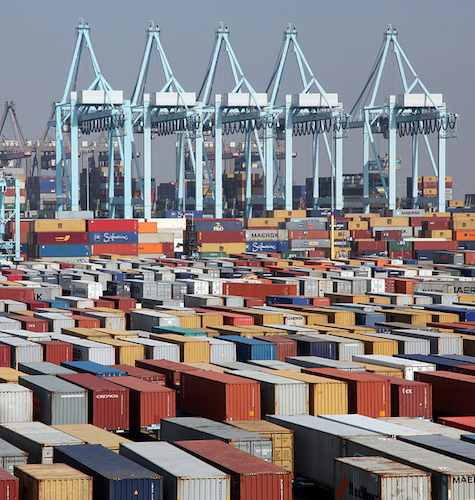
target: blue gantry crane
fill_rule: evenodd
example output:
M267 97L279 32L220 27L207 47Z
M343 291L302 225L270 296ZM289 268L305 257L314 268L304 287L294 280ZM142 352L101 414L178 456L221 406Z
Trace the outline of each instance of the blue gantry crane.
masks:
M457 136L457 114L448 113L442 95L430 93L415 71L399 42L397 30L389 25L383 37L383 41L368 79L351 112L350 128L361 128L363 132L363 199L365 212L370 212L371 203L387 203L390 210L396 209L396 191L397 137L412 136L412 202L415 209L422 203L433 203L439 212L445 212L446 139ZM438 182L438 197L422 198L418 193L419 157L419 144L421 136L427 148L429 159ZM384 69L390 54L394 55L401 80L403 93L386 96L383 102L377 100ZM370 151L372 151L386 196L370 198L369 193ZM375 139L375 134L382 134L388 142L388 178L386 183L380 159L383 155L379 153ZM437 134L437 154L433 153L429 138L429 134Z

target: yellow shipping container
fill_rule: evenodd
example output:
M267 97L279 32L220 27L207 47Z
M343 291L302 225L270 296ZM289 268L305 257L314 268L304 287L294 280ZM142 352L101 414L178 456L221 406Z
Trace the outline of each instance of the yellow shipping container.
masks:
M52 427L74 437L75 437L83 441L87 444L99 444L117 453L119 452L120 443L130 443L132 441L124 437L120 434L116 434L90 424L64 424L62 425L52 425Z
M475 302L475 295L470 295L466 294L468 295L458 295L458 301L461 302Z
M255 334L247 330L242 326L220 325L213 326L209 325L208 329L216 333L207 335L212 337L220 335L233 335L244 336L250 338L252 338Z
M363 342L365 355L381 355L392 356L399 353L398 342L395 340L385 339L376 337L372 337L362 334L358 333L346 332L347 333L337 335L345 338L357 340Z
M456 219L471 218L475 218L475 213L452 213L452 219Z
M37 219L33 221L32 220L33 232L86 232L86 220L71 220L49 219Z
M426 212L424 216L425 217L449 217L453 214L450 213L442 212Z
M464 205L464 201L462 200L449 200L448 202L448 206L452 208L453 207L463 207Z
M384 304L391 304L391 299L392 298L383 296L368 294L371 303Z
M267 372L277 375L307 383L309 390L309 414L316 416L322 414L348 414L348 388L346 382L335 380L328 378L286 370L273 370Z
M455 230L469 230L471 231L475 230L475 220L471 218L464 218L462 219L457 219L453 220L452 225L452 229Z
M246 221L246 227L248 228L261 227L270 227L277 228L280 221L281 222L286 222L286 218L279 218L275 217L273 218L248 218Z
M222 316L218 314L208 313L197 313L197 316L200 318L201 322L201 328L206 328L210 326L218 326L223 325L223 320L224 320L223 316Z
M43 500L61 499L76 500L92 500L93 496L93 481L91 477L65 464L59 463L53 464L39 464L17 465L14 469L14 475L19 478L19 488L22 499Z
M391 311L385 311L387 322L401 322L421 326L427 326L427 322L428 323L432 321L432 317L430 313L405 310L395 310Z
M357 221L353 220L348 222L348 229L351 230L367 230L368 228L368 221Z
M18 378L21 376L25 376L29 374L27 374L9 367L0 367L0 383L18 383Z
M232 421L226 422L235 427L259 434L263 436L271 439L273 450L273 463L278 466L282 467L291 472L293 472L293 464L294 436L293 431L272 423L265 420L252 420L247 421ZM291 457L286 459L285 457Z
M239 328L243 328L246 333L250 333L254 336L280 335L287 335L289 331L275 328L264 325L247 325L249 326L237 327Z
M162 341L179 345L180 349L180 358L181 362L199 362L210 363L210 345L208 341L200 340L199 337L186 337L174 334L150 334L150 339L155 340Z
M138 338L139 336L138 334L131 331L127 331L114 329L110 328L97 328L96 331L105 333L105 334L111 338Z
M427 188L423 189L423 196L437 196L438 191L437 188Z
M351 303L355 304L362 303L366 303L368 299L366 295L360 295L344 293L325 293L325 297L330 298L330 304L347 303Z
M432 316L432 322L447 323L455 323L460 321L459 316L458 314L452 313L448 313L433 311L431 312Z
M452 240L452 230L429 230L429 237L432 238L444 238L448 240Z
M408 217L395 217L385 218L382 217L378 218L371 218L369 221L369 227L406 227L410 225Z
M69 335L83 339L96 340L100 338L109 338L109 335L107 333L97 330L98 329L86 328L75 327L73 328L61 328L61 333L65 335Z
M437 177L433 176L423 176L422 178L422 182L437 182Z
M137 360L141 360L145 359L145 346L122 340L115 339L109 338L97 338L96 341L102 343L109 345L115 348L115 352L116 364L124 364L135 367L135 363Z
M250 309L238 308L231 308L230 311L234 312L234 313L252 317L255 325L266 325L270 324L277 325L283 325L284 323L283 314L275 312L270 312L254 310Z
M306 210L275 210L274 209L273 214L269 215L266 214L267 217L286 218L305 218L306 216Z
M194 329L202 327L201 318L196 314L183 312L172 310L166 310L167 314L179 317L180 319L180 327L183 328Z
M326 315L328 319L328 323L332 324L333 323L341 325L355 325L355 313L351 311L347 311L332 309L314 308L313 311Z
M246 243L238 243L234 242L232 243L202 243L200 248L200 252L225 252L226 254L237 253L244 253L246 250Z

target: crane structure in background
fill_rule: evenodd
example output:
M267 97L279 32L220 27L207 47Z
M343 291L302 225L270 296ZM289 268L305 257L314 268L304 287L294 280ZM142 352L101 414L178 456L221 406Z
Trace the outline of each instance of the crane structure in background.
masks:
M312 170L314 182L313 191L314 208L318 208L322 204L330 204L331 200L319 197L319 160L320 140L322 136L332 171L332 176L335 180L335 207L340 210L343 206L343 155L342 139L346 136L347 124L347 116L343 111L343 106L338 101L338 94L330 94L326 92L314 75L297 40L298 31L289 24L284 33L284 39L278 59L267 90L271 92L269 103L275 117L275 125L274 134L267 134L264 139L265 150L270 152L265 158L276 161L275 156L271 156L271 151L275 152L274 137L285 138L284 187L285 210L291 210L292 206L293 164L292 166L293 136L312 134ZM300 94L286 95L284 105L278 105L277 100L287 59L292 48L295 55L302 86ZM314 86L318 92L311 92ZM271 189L266 183L266 191Z
M108 209L109 217L114 218L116 214L116 206L123 205L123 218L132 218L132 214L131 142L126 133L131 130L131 110L130 101L123 100L123 91L113 90L102 74L91 43L88 24L81 20L77 29L77 37L73 57L63 95L61 101L55 105L55 120L51 125L55 126L56 150L56 178L57 210L63 210L68 204L73 212L79 210L79 140L80 134L85 135L107 131L109 152L108 193L109 200ZM79 68L84 49L88 50L95 78L86 90L77 90ZM124 196L116 197L114 191L114 150L117 144L124 172ZM63 170L66 178L67 195L62 197L62 178Z
M134 162L139 180L145 218L151 218L152 136L159 136L177 134L177 172L179 209L184 210L185 204L185 190L184 151L185 141L191 142L191 138L199 125L196 121L196 115L194 111L196 104L196 94L192 92L186 92L175 77L160 40L160 28L152 21L147 31L147 38L143 57L131 101L133 119L129 136ZM154 45L158 54L165 79L163 86L157 91L150 93L146 92L147 81L149 74L151 58L154 52ZM143 133L143 151L141 168L133 133Z
M439 212L445 212L446 139L457 136L457 114L448 113L442 95L430 93L418 76L398 41L398 31L389 25L384 35L382 44L369 77L363 89L350 113L351 117L350 128L361 128L363 132L363 200L365 212L369 213L372 203L387 203L390 210L396 209L396 187L397 137L412 136L412 203L414 208L418 208L420 203L433 203ZM419 159L419 141L421 135L425 144L431 165L437 178L438 188L438 197L420 197L418 191ZM376 102L384 69L390 53L394 53L404 93L386 96L382 104ZM370 150L372 151L386 196L370 198L369 190ZM382 134L388 142L388 164L387 181L383 172L380 158L386 155L378 153L374 134ZM437 153L433 153L429 139L429 134L437 134Z

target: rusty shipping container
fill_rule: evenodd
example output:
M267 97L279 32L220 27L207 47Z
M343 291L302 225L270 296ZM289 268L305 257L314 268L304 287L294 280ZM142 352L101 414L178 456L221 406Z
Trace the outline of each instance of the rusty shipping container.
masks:
M174 443L179 447L231 476L231 500L292 500L292 478L290 472L282 468L255 457L218 440L198 441L179 441Z
M191 371L189 372L199 371L200 369L191 365L183 363L179 363L163 359L157 360L152 360L147 360L136 361L137 367L156 372L165 376L165 385L170 388L173 389L177 388L180 384L180 373L184 371Z
M301 372L330 378L347 382L348 386L348 409L349 413L357 413L375 418L389 416L391 411L390 400L390 385L389 381L369 377L363 372L346 372L332 368L304 368Z
M202 371L198 372L181 372L180 409L185 412L210 418L218 421L235 420L261 420L261 407L260 384L256 381L222 373Z
M297 343L295 340L286 338L286 336L272 335L268 336L257 336L253 339L274 343L276 347L276 358L277 360L285 362L285 358L289 356L290 357L297 356Z
M150 382L156 383L163 386L165 385L166 379L165 375L149 370L133 366L118 364L120 365L112 365L112 367L124 371L127 375L143 380Z
M88 391L88 419L89 423L106 430L123 431L129 429L129 392L126 388L118 386L110 382L104 377L97 377L91 374L82 373L74 374L59 375L59 377L67 381L84 388Z

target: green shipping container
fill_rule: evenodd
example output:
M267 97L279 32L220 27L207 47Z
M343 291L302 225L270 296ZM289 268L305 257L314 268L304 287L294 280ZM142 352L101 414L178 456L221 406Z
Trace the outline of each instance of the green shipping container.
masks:
M286 251L280 251L282 259L289 259L295 257L303 257L303 251L290 250L286 250Z
M226 257L226 252L201 252L200 255L204 258L217 258Z

